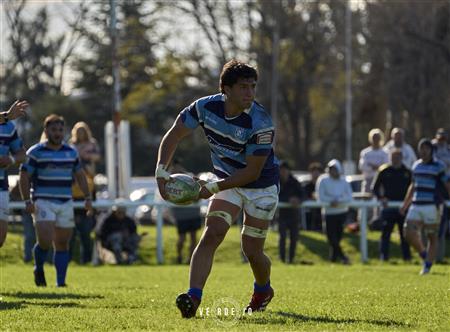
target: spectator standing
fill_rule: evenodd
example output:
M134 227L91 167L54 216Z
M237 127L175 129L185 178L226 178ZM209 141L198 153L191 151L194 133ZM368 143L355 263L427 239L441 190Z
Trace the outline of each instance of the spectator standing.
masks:
M364 179L362 187L362 192L367 193L371 193L371 185L374 177L377 171L380 166L389 162L388 154L382 149L382 145L384 140L384 134L380 129L376 128L369 131L368 139L370 146L362 150L360 154L359 164L359 168L363 175Z
M96 140L92 136L89 126L84 122L77 122L73 127L71 131L71 137L70 142L78 151L82 167L86 174L89 190L93 198L95 198L94 178L95 174L95 164L99 161L101 156L99 152L99 148ZM75 223L75 230L72 237L70 246L71 256L76 242L76 236L78 235L80 239L80 263L85 264L91 261L92 257L92 250L93 244L91 236L91 232L95 225L95 219L93 215L91 216L86 215L86 211L77 208L74 213ZM76 182L72 186L73 197L75 201L83 200L83 193Z
M315 189L317 180L323 172L323 167L321 163L317 162L314 162L309 165L308 170L312 179L303 185L303 192L305 200L315 200L316 198ZM307 208L306 213L307 229L312 230L322 230L321 213L319 208Z
M434 139L432 140L434 153L434 157L439 160L445 165L446 169L446 174L449 179L450 177L450 148L448 140L448 134L444 128L439 128L436 133ZM445 246L446 238L448 234L449 226L449 208L444 204L439 230L439 238L437 254L436 258L436 262L443 262L445 255ZM443 194L443 198L448 201L450 198L447 192L444 189Z
M279 201L293 205L293 207L287 208L280 208L278 220L279 224L279 254L281 261L291 264L293 263L295 256L297 243L299 234L300 210L300 204L303 199L303 190L299 182L293 177L289 164L284 160L280 165L280 186ZM286 260L286 240L288 231L290 240L289 247L289 254L287 262Z
M388 155L392 149L397 148L401 149L403 158L402 163L409 169L411 169L413 164L417 159L416 155L413 149L410 145L405 142L404 137L404 129L396 127L392 129L391 134L391 140L387 142L383 149Z
M373 185L373 193L381 202L383 207L381 213L381 217L383 221L382 232L380 242L380 259L383 261L389 261L389 255L390 237L395 225L397 225L399 231L401 243L402 254L404 261L409 261L411 258L410 248L403 235L403 228L404 218L397 207L389 207L388 204L391 201L403 201L407 192L409 186L411 182L411 171L404 166L402 162L403 157L400 149L393 149L390 153L390 163L381 166L376 175Z
M445 167L443 163L433 158L433 146L430 140L426 139L422 139L419 143L418 148L421 159L414 163L412 170L413 176L413 181L409 188L401 209L401 213L405 214L408 209L405 224L405 236L409 243L416 249L423 261L423 267L420 274L424 275L430 272L436 253L438 237L439 219L439 205L443 202L442 193L444 189L450 192L450 183L445 172ZM426 249L420 234L423 229L428 241L428 245Z
M137 260L137 252L140 240L140 237L137 233L137 227L135 221L126 215L126 207L120 203L117 204L112 207L112 213L97 225L97 236L100 240L103 247L113 252L116 260L117 264L122 264L126 263L131 264ZM127 253L127 261L124 261L122 254Z
M350 262L347 256L343 252L340 245L343 233L343 227L346 220L348 209L347 205L352 199L352 190L350 185L341 175L343 170L341 164L338 160L334 159L327 164L327 173L320 176L316 185L316 190L319 201L330 204L322 209L325 220L327 237L330 247L330 260L335 263L338 259L344 264L349 264Z

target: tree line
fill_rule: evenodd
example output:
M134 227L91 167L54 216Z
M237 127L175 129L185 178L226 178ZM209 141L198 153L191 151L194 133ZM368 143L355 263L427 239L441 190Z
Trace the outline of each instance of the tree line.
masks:
M260 74L256 98L268 109L276 100L277 154L292 163L295 168L305 169L310 161L325 162L332 158L344 158L345 122L345 0L319 0L311 2L296 0L264 1L199 0L161 1L128 0L118 1L118 56L120 63L122 118L130 121L132 126L133 175L152 175L160 138L182 108L201 96L218 92L218 79L223 62L235 57L256 65ZM446 0L424 1L379 1L362 1L352 7L352 20L353 158L357 158L360 150L367 145L367 131L378 126L387 134L393 126L405 127L407 140L414 145L422 136L432 136L436 128L450 125L450 2ZM69 125L81 120L88 123L102 146L104 123L112 118L112 76L109 1L81 1L73 4L66 20L67 30L55 34L50 29L49 4L40 8L34 15L27 14L28 2L24 0L17 1L7 0L3 7L9 53L2 66L0 93L3 108L17 98L26 98L33 105L30 115L18 124L28 146L37 141L40 135L39 123L51 112L63 114ZM181 145L178 156L189 169L196 172L205 170L209 164L206 141L197 132ZM71 95L63 92L63 84L69 72L73 75ZM277 75L276 98L273 93L274 71ZM278 56L274 63L276 48Z

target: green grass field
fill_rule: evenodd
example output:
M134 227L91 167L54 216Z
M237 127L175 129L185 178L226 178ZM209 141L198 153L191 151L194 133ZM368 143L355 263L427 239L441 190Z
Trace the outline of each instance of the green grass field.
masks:
M140 254L143 262L134 266L82 266L71 262L67 281L70 287L63 289L56 289L54 267L46 265L48 288L35 288L32 279L32 265L21 263L21 238L16 227L8 236L7 243L0 251L0 331L86 331L149 330L160 331L170 330L197 331L209 330L284 331L290 330L317 331L353 330L357 331L388 330L445 331L450 329L450 282L449 265L434 265L432 274L425 277L417 275L420 269L419 260L405 265L399 258L398 238L394 236L392 263L382 264L373 258L368 264L359 264L357 235L347 235L344 240L344 250L348 252L354 264L349 267L326 262L327 246L322 233L302 232L297 264L285 265L276 259L277 235L271 232L267 245L268 253L273 258L272 281L276 294L266 312L242 316L241 312L248 301L252 291L252 278L249 266L240 261L238 230L233 227L217 254L214 267L204 291L204 299L196 319L182 320L173 302L177 294L186 290L188 278L188 265L174 265L176 232L173 227L164 228L166 264L155 265L155 229L150 227L144 227L150 233L144 240ZM376 257L378 233L369 233L369 251L372 258Z

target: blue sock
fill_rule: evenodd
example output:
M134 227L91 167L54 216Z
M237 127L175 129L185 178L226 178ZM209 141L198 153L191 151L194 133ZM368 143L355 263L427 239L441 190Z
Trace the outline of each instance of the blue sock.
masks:
M267 292L270 288L270 279L265 285L261 286L256 284L256 282L254 282L254 291L257 292Z
M45 250L40 247L38 243L37 242L33 248L33 253L35 262L34 269L38 271L43 271L43 266L46 260L48 252L48 250Z
M419 253L421 254L419 254L422 259L425 260L427 256L427 251L425 250L421 252Z
M424 266L425 268L429 270L430 269L431 269L433 263L431 262L425 261Z
M189 288L188 292L187 293L188 295L192 297L192 296L198 298L196 299L201 300L202 296L202 289L196 288Z
M57 274L57 285L60 286L64 285L65 283L66 274L69 262L70 256L68 251L55 251L54 258L54 262Z

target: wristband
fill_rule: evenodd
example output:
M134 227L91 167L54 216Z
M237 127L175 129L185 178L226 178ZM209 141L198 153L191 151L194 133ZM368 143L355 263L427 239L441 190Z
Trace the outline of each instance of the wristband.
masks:
M219 192L220 190L219 186L217 182L209 182L204 185L204 186L210 193L214 194Z
M159 164L156 169L155 173L155 177L158 178L162 178L166 180L169 180L170 178L170 173L165 170L165 165L161 164Z

